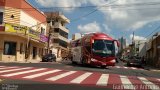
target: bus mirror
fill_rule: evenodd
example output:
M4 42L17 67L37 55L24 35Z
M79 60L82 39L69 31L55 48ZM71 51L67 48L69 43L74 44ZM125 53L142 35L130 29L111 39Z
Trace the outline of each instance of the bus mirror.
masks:
M92 40L92 43L94 43L94 40Z
M115 43L116 41L117 46L120 47L120 42L118 40L114 40Z

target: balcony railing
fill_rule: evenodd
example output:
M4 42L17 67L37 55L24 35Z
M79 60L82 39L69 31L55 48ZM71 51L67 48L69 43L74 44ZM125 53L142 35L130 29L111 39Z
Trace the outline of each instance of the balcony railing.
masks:
M62 36L58 33L52 33L53 38L57 38L66 42L68 42L70 41L66 38Z
M66 27L61 25L61 24L57 22L54 24L54 28L59 28L64 31L68 33L69 33L69 31Z

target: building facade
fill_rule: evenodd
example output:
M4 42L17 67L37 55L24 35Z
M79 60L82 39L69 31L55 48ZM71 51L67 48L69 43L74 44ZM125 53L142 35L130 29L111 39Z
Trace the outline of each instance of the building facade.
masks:
M68 53L68 44L69 42L68 37L69 31L66 27L66 24L70 23L70 20L63 15L62 13L58 12L48 12L44 14L48 15L47 16L48 25L49 29L48 27L49 39L49 49L52 50L52 51L56 56L58 58L66 57ZM56 59L59 60L61 59Z
M160 32L158 33L157 33L154 35L152 37L147 43L147 53L146 56L147 54L146 60L147 58L147 64L158 67L160 68Z
M134 41L135 47L135 53L134 54L139 56L140 57L146 57L146 50L147 52L146 47L147 43L146 45L146 40L136 40Z
M121 54L126 47L126 39L123 37L122 37L117 40L120 42L120 46L118 50L119 50L119 54L120 52Z
M81 38L82 36L82 34L80 33L76 33L72 35L72 40L76 40Z
M0 3L0 46L0 61L13 62L21 62L32 61L32 60L36 61L40 61L42 56L45 52L45 48L47 43L46 30L46 28L47 24L42 22L46 22L46 16L41 12L32 6L25 0L1 0Z

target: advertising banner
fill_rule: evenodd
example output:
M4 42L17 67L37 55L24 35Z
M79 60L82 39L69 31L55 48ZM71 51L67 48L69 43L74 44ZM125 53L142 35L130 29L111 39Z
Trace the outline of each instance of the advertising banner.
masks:
M40 36L40 40L43 42L48 42L48 37L42 34Z
M25 33L28 29L28 27L27 26L23 26L14 24L10 24L6 23L5 26L5 32L9 32L16 33L25 34Z
M34 39L40 40L40 32L34 30L30 28L30 30L29 28L27 35L28 33L30 37Z

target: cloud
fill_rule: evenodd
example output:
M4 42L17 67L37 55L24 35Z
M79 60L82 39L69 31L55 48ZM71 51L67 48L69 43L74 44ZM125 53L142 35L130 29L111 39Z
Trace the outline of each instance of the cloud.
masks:
M106 26L112 28L114 27L118 29L119 30L126 31L133 30L137 30L141 28L145 25L151 22L158 21L160 20L160 14L159 10L160 6L158 3L160 3L160 1L158 0L117 0L117 1L113 3L113 0L46 0L36 0L37 3L40 4L45 7L76 7L92 5L102 6L103 5L112 3L112 5L107 5L107 7L100 7L102 8L97 7L100 12L104 15L105 21L106 22L108 26ZM71 10L65 10L65 8L60 8L61 10L73 12L72 11L76 9L74 8L68 8ZM137 3L144 3L139 5ZM156 3L157 1L157 5Z
M86 24L87 25L79 25L78 28L82 34L83 33L96 32L101 32L101 29L99 25L95 20L94 22Z
M107 24L102 24L102 26L103 26L105 31L108 33L112 32L111 31L111 30L108 26Z
M140 36L136 36L135 34L134 39L135 40L147 40L147 38ZM130 38L132 41L133 36L131 33Z
M158 2L160 3L159 0L153 0L155 1L147 0L119 0L114 4L119 5L119 7L111 6L105 8L101 8L100 11L105 15L107 15L106 20L109 25L113 27L115 26L120 30L126 30L124 31L131 30L138 30L138 29L143 27L145 25L151 22L158 21L160 20L160 14L159 10L160 6L158 3L157 5L154 3ZM136 5L136 3L145 3L142 5ZM148 5L151 4L153 3L155 4L153 5ZM111 1L113 0L108 0ZM126 6L129 5L131 6ZM107 9L108 8L110 9Z

